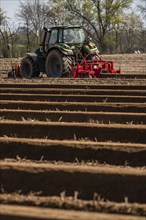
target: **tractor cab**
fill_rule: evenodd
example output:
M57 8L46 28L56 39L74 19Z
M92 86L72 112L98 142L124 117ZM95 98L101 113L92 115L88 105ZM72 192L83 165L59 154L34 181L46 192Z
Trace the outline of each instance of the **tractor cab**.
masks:
M80 26L55 26L48 30L47 28L44 28L42 36L42 40L40 46L43 52L43 53L48 54L48 51L53 47L59 47L60 51L61 49L63 53L66 52L67 52L67 50L72 50L71 47L79 45L81 46L84 44L85 40L85 34L83 30ZM72 54L71 51L68 51L71 55Z
M74 56L75 51L81 51L81 49L84 43L85 43L85 38L86 40L85 34L83 30L80 26L56 26L49 29L45 28L44 27L42 35L41 40L40 48L36 50L36 53L41 56L46 57L50 51L51 50L54 48L55 50L55 48L61 52L66 55L73 56Z

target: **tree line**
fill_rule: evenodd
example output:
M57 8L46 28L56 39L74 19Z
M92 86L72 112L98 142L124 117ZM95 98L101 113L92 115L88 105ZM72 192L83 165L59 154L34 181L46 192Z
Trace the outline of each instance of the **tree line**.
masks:
M42 29L44 26L48 28L55 25L56 23L60 25L73 25L77 24L82 26L88 36L90 36L99 49L100 53L133 53L136 49L142 52L146 52L146 28L143 22L146 16L145 0L142 0L136 7L136 11L142 15L140 16L132 10L133 0L57 0L27 0L25 1L20 1L19 6L16 12L16 18L20 22L16 24L12 24L4 9L0 7L0 22L1 26L0 31L0 42L1 48L0 53L0 57L19 57L24 56L26 52L34 51L38 47L41 41L41 37Z

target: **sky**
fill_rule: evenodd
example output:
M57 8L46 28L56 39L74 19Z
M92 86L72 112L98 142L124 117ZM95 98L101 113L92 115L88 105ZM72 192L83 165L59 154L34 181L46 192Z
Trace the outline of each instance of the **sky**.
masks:
M20 22L17 20L18 18L16 20L15 14L17 11L19 4L20 1L26 1L24 0L0 0L0 7L4 9L6 12L8 17L12 19L14 21L18 23ZM137 5L139 3L140 3L141 0L134 0L134 2L133 7ZM46 0L41 0L44 1L48 1ZM30 1L32 0L28 0Z
M6 12L8 17L13 18L14 18L14 16L16 12L17 8L19 4L19 0L0 0L0 7L3 8Z

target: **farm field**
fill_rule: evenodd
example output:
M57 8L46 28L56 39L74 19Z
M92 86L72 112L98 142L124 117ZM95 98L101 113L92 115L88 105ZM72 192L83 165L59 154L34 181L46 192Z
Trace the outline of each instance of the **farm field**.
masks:
M77 219L82 220L96 219L105 220L144 220L146 215L146 140L145 136L146 130L146 54L134 54L132 55L103 55L107 58L115 61L118 68L119 64L123 70L123 74L113 77L114 76L96 79L50 78L43 76L39 78L27 79L8 79L6 74L10 67L10 60L0 59L1 64L0 105L0 160L1 176L0 201L1 205L0 210L2 219L9 220L18 220L22 219L31 220L37 219L41 220L46 219L53 220L73 220Z

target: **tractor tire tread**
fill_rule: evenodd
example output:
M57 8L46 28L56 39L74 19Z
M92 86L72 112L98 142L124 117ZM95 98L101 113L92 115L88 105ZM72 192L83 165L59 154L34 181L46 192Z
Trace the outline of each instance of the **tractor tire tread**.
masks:
M21 76L25 78L38 77L40 73L41 72L37 71L34 63L32 59L30 58L32 57L26 56L28 57L24 57L21 62ZM24 73L23 69L27 63L30 67L31 71L30 73Z

